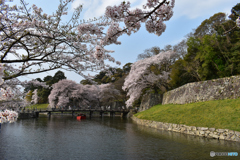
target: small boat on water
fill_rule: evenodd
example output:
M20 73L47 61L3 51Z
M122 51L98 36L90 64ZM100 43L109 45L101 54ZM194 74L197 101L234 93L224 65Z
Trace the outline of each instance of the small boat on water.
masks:
M78 114L77 116L77 120L86 119L86 115L84 114Z

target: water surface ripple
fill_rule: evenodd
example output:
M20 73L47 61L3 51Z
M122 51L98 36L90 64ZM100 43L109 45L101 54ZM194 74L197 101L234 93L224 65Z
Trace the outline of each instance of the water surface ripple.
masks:
M37 119L33 119L19 120L15 123L7 124L2 124L0 131L0 160L11 160L15 159L20 160L76 160L82 159L89 160L203 160L207 159L216 160L229 160L240 159L240 156L237 157L210 157L210 151L221 152L236 152L240 155L240 143L199 137L168 131L164 131L137 125L128 119L117 117L112 118L108 117L99 118L97 117L80 121L77 120L68 115L54 115L49 119L46 115L42 115Z

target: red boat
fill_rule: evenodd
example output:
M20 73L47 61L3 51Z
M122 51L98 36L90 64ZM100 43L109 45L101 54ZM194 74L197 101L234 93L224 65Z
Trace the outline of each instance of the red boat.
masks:
M78 114L77 119L77 120L86 119L86 115L84 114Z

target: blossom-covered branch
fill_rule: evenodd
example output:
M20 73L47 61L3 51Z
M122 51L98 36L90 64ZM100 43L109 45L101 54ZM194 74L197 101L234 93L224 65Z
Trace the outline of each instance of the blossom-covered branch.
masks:
M18 113L14 111L6 110L4 112L0 111L0 123L10 122L11 123L16 121L18 117Z
M54 14L50 15L43 13L42 9L34 5L29 8L27 3L23 0L21 0L21 6L11 5L4 0L0 2L0 16L1 20L0 27L0 63L12 65L17 64L12 73L2 77L6 80L25 75L39 73L60 68L73 71L81 75L86 71L93 71L104 70L109 68L105 63L106 60L121 64L117 61L108 53L114 52L105 49L105 45L116 44L120 44L118 37L125 33L129 35L133 32L137 32L141 28L141 23L145 23L147 31L159 35L167 28L163 22L168 20L172 17L174 4L174 0L169 1L165 0L148 0L142 9L136 9L130 10L130 2L123 2L117 6L108 6L103 17L86 22L83 19L80 23L80 14L82 10L82 5L76 8L71 19L67 22L62 22L62 16L67 15L68 8L67 7L71 0L64 1L60 1L58 8ZM125 25L122 29L119 24L123 21Z

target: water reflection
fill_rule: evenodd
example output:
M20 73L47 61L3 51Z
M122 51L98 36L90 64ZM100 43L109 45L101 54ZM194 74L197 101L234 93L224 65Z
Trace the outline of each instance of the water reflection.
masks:
M163 159L170 160L215 159L239 159L239 157L210 157L210 151L221 152L231 151L232 152L236 151L240 154L240 143L212 139L208 139L201 137L196 137L179 133L158 130L134 124L130 119L128 119L117 117L112 118L108 117L87 119L86 120L78 121L70 116L53 115L50 119L46 116L41 116L40 118L36 119L21 120L15 123L2 125L0 136L0 159L5 159L9 160L14 159L60 159L85 159L89 160L93 159L120 160L134 160Z
M209 144L216 146L224 146L229 148L233 147L234 148L240 148L240 143L229 141L220 140L214 139L210 139L202 137L196 136L180 133L166 131L162 130L158 130L154 128L151 128L139 125L136 125L137 130L139 130L146 133L150 134L154 136L169 139L173 141L175 141L181 143L199 144L204 145Z
M142 134L146 134L150 135L159 139L161 139L162 146L166 146L170 152L174 153L178 153L179 158L184 159L213 159L213 158L209 157L210 153L210 151L221 152L236 152L240 153L240 143L236 142L228 141L213 139L209 139L202 137L173 132L161 130L158 130L154 128L151 128L139 125L136 125L135 128L136 131L141 131ZM215 160L216 159L239 159L239 157L214 157Z

